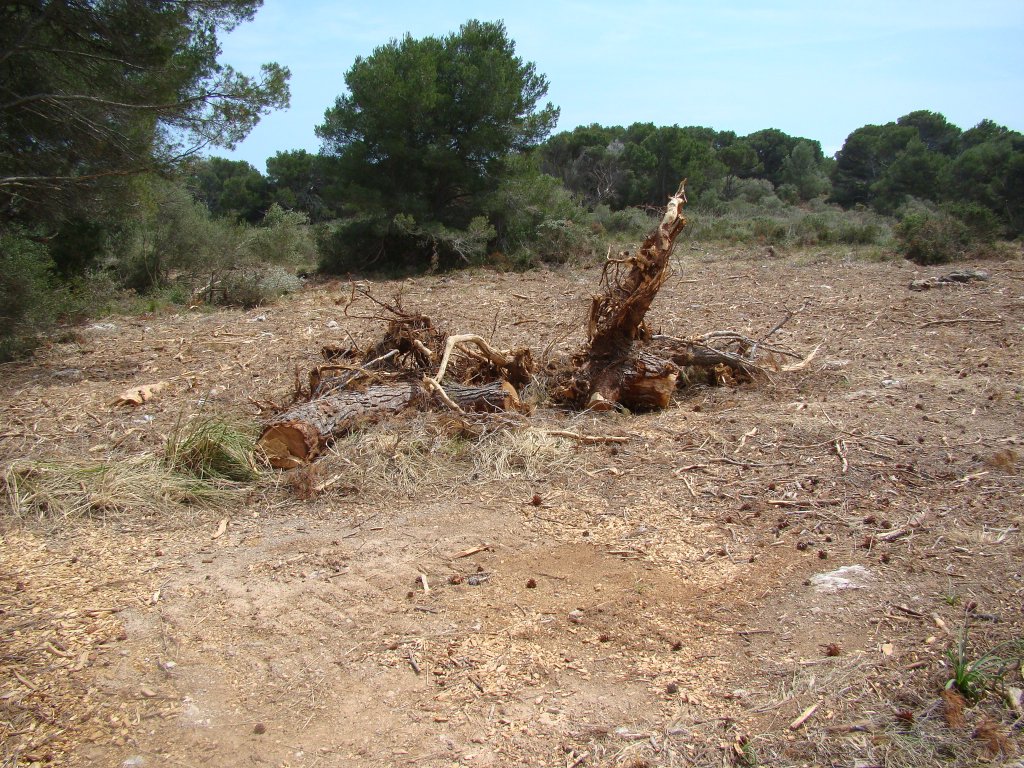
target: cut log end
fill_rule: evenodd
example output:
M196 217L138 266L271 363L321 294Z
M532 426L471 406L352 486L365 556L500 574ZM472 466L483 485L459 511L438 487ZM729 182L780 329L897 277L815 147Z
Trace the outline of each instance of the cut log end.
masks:
M257 444L273 467L280 469L290 469L301 465L311 460L315 455L319 442L317 438L309 434L308 425L293 422L273 425L266 429Z

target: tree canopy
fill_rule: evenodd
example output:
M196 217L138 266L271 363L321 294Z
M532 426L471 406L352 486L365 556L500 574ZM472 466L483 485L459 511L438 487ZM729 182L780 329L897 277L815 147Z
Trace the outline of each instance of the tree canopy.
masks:
M463 229L485 210L484 196L496 190L507 172L509 157L534 147L551 132L559 113L551 103L539 106L548 89L548 80L531 64L518 57L502 23L473 21L447 37L402 38L375 49L371 56L358 58L344 77L348 92L339 97L316 130L323 143L323 153L338 159L350 207L357 212L393 217L401 213L419 222Z
M982 207L997 219L1006 235L1013 236L1024 230L1024 135L986 119L964 132L940 114L919 109L885 125L866 125L852 132L837 155L832 177L833 187L832 200L844 206L865 205L885 214L895 214L911 199L955 206L970 204Z
M165 168L183 156L213 146L230 148L245 137L265 112L288 105L287 69L276 64L264 64L258 77L248 76L218 62L218 33L253 17L260 0L182 0L178 2L102 2L98 0L21 0L0 5L0 197L0 216L27 221L87 209L97 201L93 191L108 182L141 172Z

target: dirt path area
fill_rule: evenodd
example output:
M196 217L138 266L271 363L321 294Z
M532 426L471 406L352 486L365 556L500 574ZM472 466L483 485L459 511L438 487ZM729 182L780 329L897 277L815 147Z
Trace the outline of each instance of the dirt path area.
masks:
M820 345L812 366L745 387L703 388L681 394L669 411L601 418L539 411L537 421L631 439L624 444L582 445L563 438L484 462L466 440L403 441L403 422L379 428L392 443L373 472L356 470L356 445L343 442L318 467L312 480L277 473L224 507L59 522L4 519L0 544L0 766L964 766L1020 759L1020 712L1003 695L1021 686L1024 485L1019 470L1024 441L1024 267L1020 261L978 264L990 279L912 293L912 278L944 271L811 255L790 259L727 258L688 251L661 292L648 320L676 336L730 328L759 338L789 311L803 308L774 338L807 352ZM285 399L298 369L316 364L322 344L352 338L366 344L380 333L370 306L343 311L344 284L314 287L272 309L118 318L83 329L29 363L4 366L0 378L0 461L76 458L116 461L159 450L175 424L200 410L252 415L251 400ZM508 347L575 349L597 269L502 275L487 272L373 284L381 297L402 290L404 302L455 332L479 332ZM967 632L966 662L990 652L1017 663L964 710L943 686L954 675L948 653ZM136 409L111 404L125 388L158 380L170 384L158 397ZM434 460L435 474L410 475L407 462ZM411 416L404 435L421 435L431 419Z

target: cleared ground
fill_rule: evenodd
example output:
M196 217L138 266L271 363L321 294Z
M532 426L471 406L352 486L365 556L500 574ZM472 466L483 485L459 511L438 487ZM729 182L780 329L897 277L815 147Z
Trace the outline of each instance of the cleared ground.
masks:
M979 263L991 280L919 293L906 289L912 279L950 271L895 262L869 263L812 251L781 259L704 252L685 246L648 319L654 327L679 336L729 329L757 338L800 309L771 339L816 357L806 369L745 385L684 391L666 412L595 418L540 409L532 419L539 427L630 437L622 444L588 444L536 434L470 440L445 431L444 415L411 415L341 442L311 473L273 474L218 508L144 509L71 521L3 519L0 549L0 758L2 765L253 766L969 765L1018 759L1020 713L1001 693L1020 686L1024 586L1020 455L1024 432L1024 265L1020 260ZM255 415L252 400L287 401L296 374L318 364L323 344L376 341L382 329L369 302L344 309L350 290L341 283L317 286L272 308L114 319L86 328L27 363L0 368L0 460L124 461L162 448L167 434L196 413ZM370 284L374 296L401 299L452 332L477 332L504 346L530 345L537 354L578 348L586 305L601 273L593 268L508 275L478 272ZM1014 664L966 711L941 694L954 669L947 657L967 630L966 662L991 652ZM162 381L170 385L138 408L112 404L126 388ZM845 568L846 585L817 577Z

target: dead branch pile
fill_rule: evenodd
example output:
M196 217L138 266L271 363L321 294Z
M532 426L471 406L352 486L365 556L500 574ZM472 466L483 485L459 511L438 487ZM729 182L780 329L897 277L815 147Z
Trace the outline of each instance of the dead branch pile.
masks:
M313 460L330 442L361 425L386 418L408 408L445 407L457 413L529 412L520 399L521 390L538 374L530 349L500 350L475 334L448 335L422 314L405 311L397 300L390 305L361 290L360 294L383 310L376 318L388 322L382 340L368 349L325 347L322 352L329 362L310 371L305 400L268 421L258 444L275 467L291 468ZM731 332L717 332L693 339L651 334L644 319L670 272L670 258L676 238L687 223L681 211L686 202L685 180L669 201L662 221L632 256L628 251L606 261L598 294L591 299L587 343L575 356L549 362L544 369L546 389L555 403L594 410L622 409L647 410L667 407L677 386L732 385L749 380L766 369L756 361L759 354L800 356L767 345L767 339L793 316L792 312L760 341ZM353 284L349 305L356 299L357 287Z

